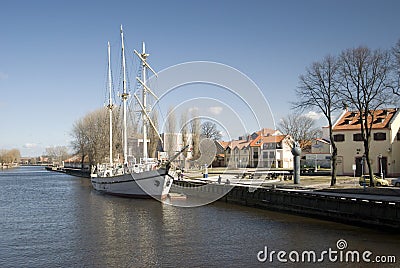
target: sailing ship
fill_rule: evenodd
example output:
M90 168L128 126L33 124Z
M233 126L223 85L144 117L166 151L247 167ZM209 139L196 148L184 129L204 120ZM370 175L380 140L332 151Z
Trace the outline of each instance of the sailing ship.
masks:
M141 62L141 77L136 77L136 80L140 83L142 91L142 101L135 93L134 96L140 107L141 111L143 142L143 156L137 164L136 158L128 157L127 110L127 101L130 95L127 91L126 71L124 39L123 30L121 24L120 36L121 34L122 56L122 68L123 82L122 80L123 92L121 96L123 104L123 163L114 163L113 159L112 142L113 137L112 130L112 114L113 106L112 93L110 44L108 42L108 80L109 98L107 107L109 111L109 130L110 134L109 141L109 163L99 164L92 167L91 176L91 182L95 190L108 194L137 198L150 198L163 199L167 197L173 181L173 177L169 173L172 161L186 148L164 163L160 163L153 158L148 158L147 145L147 124L151 124L161 141L161 138L156 128L149 115L149 110L147 106L147 94L149 93L155 97L156 96L146 83L146 73L148 69L156 75L155 71L149 65L146 60L149 55L146 52L144 42L140 53L134 50Z

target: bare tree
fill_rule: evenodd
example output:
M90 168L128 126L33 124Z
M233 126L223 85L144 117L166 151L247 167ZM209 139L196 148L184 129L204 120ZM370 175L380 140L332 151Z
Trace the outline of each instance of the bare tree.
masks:
M18 163L20 162L21 154L20 156L20 151L17 149L6 150L2 149L4 150L0 150L0 164L5 163L5 164Z
M191 114L190 126L191 130L192 142L193 147L192 152L192 157L194 161L200 157L200 150L199 146L200 142L200 125L201 123L196 111L193 111Z
M174 109L173 107L169 107L166 124L165 130L166 136L165 134L166 144L166 148L164 148L168 155L168 157L172 157L177 149L176 147L177 143L176 138L176 118L175 114Z
M97 162L102 162L109 157L109 129L107 126L109 121L108 112L104 109L100 109L86 115L82 118L76 121L73 127L71 135L73 139L71 144L74 151L80 155L82 163L87 156L90 163L93 164ZM122 132L120 124L116 123L113 127L113 144L115 155L122 154ZM119 114L116 112L112 114L115 118L114 122L118 122Z
M83 167L84 160L87 155L88 157L88 138L86 134L85 124L83 119L78 119L74 124L71 133L72 140L71 143L72 148L75 152L75 153L80 155L81 159L81 167Z
M182 140L183 146L186 146L188 143L188 136L189 132L188 127L188 120L187 115L186 113L182 113L181 118L181 126L180 131L182 135ZM183 153L184 158L188 157L187 156L187 150L184 150Z
M399 40L396 44L392 49L392 59L393 77L393 93L399 96L400 96L400 38Z
M52 146L46 148L46 155L51 158L52 162L56 162L59 164L61 164L61 162L69 157L68 148L65 146Z
M342 52L340 56L340 73L342 80L342 90L339 91L342 97L349 107L357 110L360 116L361 133L364 149L365 156L370 176L373 172L370 157L370 142L372 130L372 126L374 121L374 111L389 104L393 95L389 80L390 66L390 55L388 51L372 50L365 47L360 47L353 49L349 49ZM372 185L374 180L370 180Z
M155 158L157 157L156 152L157 154L157 150L160 140L158 134L155 129L151 126L149 126L149 135L150 143L149 141L148 151L149 155L151 158ZM153 111L151 115L151 119L155 127L158 128L158 113L155 111Z
M332 56L327 56L320 62L316 62L306 69L306 73L299 78L300 81L296 93L298 100L293 104L294 108L302 111L316 109L322 113L328 122L330 140L332 149L331 156L332 161L331 180L331 186L336 185L336 177L337 147L333 138L333 112L338 109L338 90L340 86L338 75L339 73L339 67L338 60Z
M208 121L201 123L201 137L207 138L215 140L220 140L222 136L220 132L217 128L217 126L215 123Z
M304 150L311 146L311 140L316 138L321 135L321 131L316 127L315 120L309 117L295 113L293 113L282 119L278 125L278 129L283 133L290 135L294 140L299 142L300 148Z

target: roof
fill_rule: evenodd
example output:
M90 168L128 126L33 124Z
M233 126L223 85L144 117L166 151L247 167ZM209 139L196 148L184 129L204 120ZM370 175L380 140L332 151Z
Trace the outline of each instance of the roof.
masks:
M253 147L260 147L262 145L262 136L257 136L255 139L250 142L250 146ZM261 142L258 141L260 141L261 139Z
M330 144L330 141L326 140L327 139L316 138L315 141L327 144Z
M225 149L229 146L230 142L224 141L218 141L219 144Z
M394 116L397 111L394 107L389 109L380 109L372 111L371 109L370 113L374 116L368 115L368 123L371 123L373 117L374 121L372 123L372 129L380 129L389 128L391 122ZM333 130L359 130L361 126L360 113L353 111L346 111L338 120L334 125Z
M288 135L275 135L277 136L272 136L262 137L263 141L263 143L278 143L285 139Z
M249 146L250 142L251 141L241 140L232 140L229 145L230 148L234 149L236 147L241 150L242 149L245 147Z

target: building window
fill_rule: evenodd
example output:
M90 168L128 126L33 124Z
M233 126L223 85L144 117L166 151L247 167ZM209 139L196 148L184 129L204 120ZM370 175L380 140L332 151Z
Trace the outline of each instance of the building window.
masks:
M282 142L280 142L276 144L276 148L278 149L282 149Z
M341 142L345 141L345 137L344 134L338 134L334 135L334 141L337 142Z
M353 141L363 141L363 138L361 133L355 133L357 134L353 134Z
M386 140L386 133L380 132L376 133L374 133L374 140L378 141L382 141Z
M264 143L264 147L262 148L267 149L276 149L276 143Z
M397 140L400 141L400 132L398 132L397 135Z
M270 152L269 153L269 158L271 159L275 158L275 153L276 152L272 151Z
M253 155L253 157L254 159L258 159L258 152L254 152Z

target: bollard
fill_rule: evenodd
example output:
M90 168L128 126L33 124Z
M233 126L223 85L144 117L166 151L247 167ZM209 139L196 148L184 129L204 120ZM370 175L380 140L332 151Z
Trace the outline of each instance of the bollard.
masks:
M301 149L298 142L294 141L296 142L293 142L293 147L291 151L293 155L294 170L293 171L294 180L294 184L299 184L300 182L300 161Z

